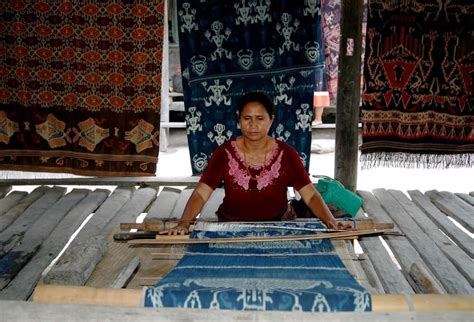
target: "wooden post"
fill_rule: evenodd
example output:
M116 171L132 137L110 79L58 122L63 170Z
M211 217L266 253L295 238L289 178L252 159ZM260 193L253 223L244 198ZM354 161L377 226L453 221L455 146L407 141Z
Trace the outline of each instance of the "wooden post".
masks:
M168 1L164 1L165 5L163 18L164 22L163 41L162 45L163 51L161 71L161 103L160 114L161 112L160 121L163 122L169 122L169 42L168 37L169 33L168 22ZM169 129L160 127L160 151L166 152L167 150L169 138Z
M363 0L341 0L341 32L339 58L339 70L336 115L335 156L335 170L334 177L350 190L355 191L357 182L358 142L358 133L360 90L362 32Z

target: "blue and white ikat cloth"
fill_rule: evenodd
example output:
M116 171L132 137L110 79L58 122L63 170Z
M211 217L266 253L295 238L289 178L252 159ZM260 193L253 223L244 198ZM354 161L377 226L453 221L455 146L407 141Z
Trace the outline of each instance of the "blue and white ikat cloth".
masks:
M313 94L314 86L324 67L324 58L321 29L320 1L296 0L281 0L277 1L263 0L177 0L179 31L180 60L183 78L183 88L189 149L193 174L198 175L203 172L214 149L227 140L240 134L237 122L237 100L244 94L251 91L261 91L273 98L276 108L275 118L270 135L293 145L308 170L311 144L311 124L313 113Z
M184 256L172 271L162 278L156 286L144 289L144 305L148 307L170 307L233 310L260 310L323 312L360 311L371 311L371 298L369 293L354 280L337 255L330 240L325 239L317 240L309 240L216 244L197 244L189 246ZM260 225L224 225L216 224L197 226L191 237L196 238L259 237L270 236L283 236L301 234L313 234L323 226L319 223L279 223Z

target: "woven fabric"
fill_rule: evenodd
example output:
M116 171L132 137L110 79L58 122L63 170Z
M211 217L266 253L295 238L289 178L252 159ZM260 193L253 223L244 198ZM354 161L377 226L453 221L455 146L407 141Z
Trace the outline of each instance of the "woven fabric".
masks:
M230 1L210 0L205 2L198 0L178 0L179 38L181 63L189 149L193 174L201 174L216 146L240 134L237 124L236 105L239 97L250 91L256 90L264 92L274 99L276 107L276 117L271 130L273 136L290 144L298 151L305 167L309 167L311 140L311 123L313 111L313 93L316 77L315 70L323 68L324 62L321 40L321 25L319 1L291 0L276 1L264 0L236 0Z
M98 176L155 175L158 156L159 137L162 47L164 2L157 0L119 2L101 1L0 1L0 169L72 173Z
M474 26L474 7L470 0L458 0L447 3L431 0L427 1L393 2L385 3L378 1L370 1L364 74L365 80L365 88L362 99L362 136L363 140L361 162L363 167L384 166L441 168L463 166L474 167L474 86L473 82L474 64L474 44L473 40Z
M144 289L144 306L159 307L174 307L247 310L307 311L312 312L371 311L370 296L353 278L344 266L329 240L303 240L301 241L287 241L190 245L185 255L171 272L161 279L155 287ZM323 226L316 223L271 223L249 225L235 224L210 224L197 226L193 234L193 238L208 238L266 236L281 236L314 233Z
M340 32L340 0L321 0L322 26L324 41L325 64L327 84L327 91L329 92L330 100L330 105L336 106L338 74L339 54Z

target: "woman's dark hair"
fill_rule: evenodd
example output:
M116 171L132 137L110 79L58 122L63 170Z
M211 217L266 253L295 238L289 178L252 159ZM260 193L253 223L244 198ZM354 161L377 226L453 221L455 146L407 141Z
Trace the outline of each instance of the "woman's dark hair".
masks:
M263 105L271 118L272 117L274 116L275 107L271 98L266 94L262 92L256 91L253 92L251 92L247 93L240 98L238 102L238 111L239 115L241 114L243 109L246 104L253 102L257 102Z

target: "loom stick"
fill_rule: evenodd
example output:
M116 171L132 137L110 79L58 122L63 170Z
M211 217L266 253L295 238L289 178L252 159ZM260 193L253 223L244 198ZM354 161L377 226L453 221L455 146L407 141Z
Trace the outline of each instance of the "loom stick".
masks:
M74 304L106 305L128 307L143 307L143 289L125 289L97 288L81 286L51 285L47 285L43 284L36 287L32 297L33 301L39 303ZM371 295L373 312L446 312L450 311L469 312L474 312L474 296L468 295L451 295L429 294L416 294L412 295Z
M177 224L178 220L154 220L141 223L120 223L120 229L123 230L132 229L136 229L140 231L153 232L161 232L172 227L172 226ZM355 228L360 230L375 229L390 229L394 228L394 223L375 223L371 220L361 220L359 221L341 221L342 223L347 224L351 224ZM217 224L242 225L251 225L258 228L265 228L270 227L267 222L232 222L220 223L212 222ZM271 228L277 229L296 230L312 230L317 231L318 229L305 228L297 227L275 226L271 226ZM193 225L196 221L193 221L190 227L192 231Z
M315 234L284 236L258 237L248 237L226 238L198 239L189 239L189 235L157 235L156 239L151 239L133 240L127 241L131 246L146 245L167 245L186 244L233 243L256 242L267 242L282 241L297 240L320 239L340 238L360 236L368 235L383 234L389 230L383 229L381 230L377 229L371 229L367 230L343 231L336 232Z

